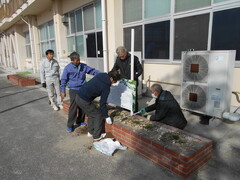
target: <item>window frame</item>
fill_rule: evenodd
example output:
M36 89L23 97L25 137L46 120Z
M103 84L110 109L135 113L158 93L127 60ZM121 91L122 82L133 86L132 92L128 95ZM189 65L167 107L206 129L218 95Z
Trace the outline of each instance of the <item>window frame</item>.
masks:
M32 57L32 51L31 46L30 33L31 32L27 31L25 33L24 31L25 43L26 57L26 59L31 59ZM27 49L27 47L30 47L30 56L28 56ZM27 43L26 39L26 35L28 34L29 39L29 43Z
M56 48L55 33L55 29L52 30L54 30L54 37L50 38L50 23L53 22L53 27L54 29L54 20L51 20L39 26L39 36L40 38L39 38L41 54L41 58L44 58L45 56L45 52L43 52L42 42L43 43L47 43L49 47L49 49L52 49L56 51L57 49L53 49L51 43L51 42L55 42L55 48ZM41 39L41 30L42 27L47 29L47 35L46 39ZM57 53L55 51L54 53L54 57L55 57Z
M66 38L74 37L75 45L75 51L77 51L77 45L76 40L77 36L83 36L84 54L84 55L79 54L82 59L103 59L103 57L99 57L98 55L97 38L97 34L98 32L102 32L102 27L98 27L97 29L96 14L96 4L100 2L101 4L101 1L100 0L98 1L89 3L65 14L66 17L67 15L68 21L68 27L65 28L67 28L69 27L70 34L66 34ZM85 30L84 21L84 8L92 5L93 9L94 23L94 29L89 30ZM91 33L95 33L96 41L95 39L96 45L96 57L88 57L87 54L87 47L86 36L89 34L93 34ZM82 20L82 31L78 32L77 31L76 16L76 12L78 11L81 10ZM72 33L71 29L70 14L70 13L74 12L74 15L75 33ZM67 52L70 53L72 52Z
M207 47L207 51L211 50L212 29L213 17L213 13L215 12L236 8L240 8L240 4L239 0L233 0L225 1L217 3L214 3L214 0L211 0L211 5L206 7L203 7L191 10L184 11L175 13L175 0L169 0L171 1L170 8L170 13L165 15L148 18L144 18L144 9L145 11L144 2L146 0L142 0L142 20L132 22L128 23L123 23L122 21L123 26L123 30L125 28L130 28L136 26L142 26L142 36L143 34L142 41L143 48L142 56L143 54L142 59L144 63L151 64L174 64L178 65L181 64L181 59L174 59L174 46L175 24L175 20L177 19L194 16L209 13L209 25L208 34ZM170 34L169 55L169 59L145 59L145 46L144 42L145 40L145 24L147 24L165 21L170 19ZM238 60L235 60L235 67L240 67L240 59L236 59Z

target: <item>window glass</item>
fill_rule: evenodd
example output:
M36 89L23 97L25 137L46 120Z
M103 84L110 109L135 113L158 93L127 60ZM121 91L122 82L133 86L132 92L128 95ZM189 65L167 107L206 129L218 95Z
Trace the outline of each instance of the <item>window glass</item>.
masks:
M84 30L87 31L85 30L90 30L94 29L94 14L93 5L89 5L89 6L83 8L84 22Z
M101 28L102 26L102 16L101 12L102 14L101 9L101 1L99 1L95 4L96 12L96 28Z
M212 5L211 4L211 0L175 0L175 12L179 12L184 11L191 10L204 7Z
M81 9L77 11L76 12L76 24L77 32L79 32L83 31L82 22L82 10Z
M187 51L188 49L201 50L207 50L208 39L209 21L209 14L204 14L202 15L194 16L178 19L175 20L175 26L174 47L174 59L181 59L181 52L183 51Z
M49 38L52 39L54 38L54 33L55 35L54 30L54 26L53 21L50 21L48 25L49 29Z
M45 52L49 49L49 43L47 42L42 42L41 45L42 53L42 57L45 57L46 56Z
M76 51L75 39L74 35L73 37L69 37L67 38L68 50L68 54L73 53L71 52Z
M169 52L170 32L170 21L163 21L165 22L161 22L149 24L145 25L145 58L148 59L169 59Z
M26 44L30 44L30 37L29 32L26 32L25 35L25 42Z
M148 18L170 13L170 9L171 1L169 0L145 0L144 3L145 3L144 5L145 9L144 10L145 14L145 18Z
M92 34L85 35L87 36L86 39L87 53L87 57L96 57L96 40L95 33L90 33Z
M98 54L97 52L98 56L99 57L103 57L103 45L102 32L97 32L97 50Z
M53 41L50 41L50 50L51 48L54 52L55 57L57 53L56 51L56 47L55 40L51 40Z
M74 12L71 12L70 15L70 21L71 33L70 31L71 34L76 32L75 29L75 17Z
M79 54L80 54L80 57L85 57L84 50L84 40L83 35L80 35L76 37L76 49Z
M136 26L134 27L124 28L124 45L130 52L131 50L131 29L134 29L135 31L135 35L134 50L137 51L141 51L142 53L142 26Z
M123 23L125 23L141 20L142 18L142 0L123 0Z
M42 25L40 28L40 40L46 40L48 38L48 34L47 27L46 25Z
M211 49L214 50L237 50L236 59L240 61L240 12L240 8L235 8L233 9L216 12L213 15L212 39L211 44Z
M31 46L30 45L26 45L26 54L27 58L31 58L32 57L31 50Z

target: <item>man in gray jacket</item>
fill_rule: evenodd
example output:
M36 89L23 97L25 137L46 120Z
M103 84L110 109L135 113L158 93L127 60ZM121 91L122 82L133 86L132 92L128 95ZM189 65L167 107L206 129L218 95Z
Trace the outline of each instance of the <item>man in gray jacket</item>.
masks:
M42 87L46 88L48 93L49 99L54 110L56 110L63 109L61 96L60 93L60 67L58 63L54 58L53 60L54 55L54 51L50 49L46 51L46 59L42 62L40 70L40 72ZM57 103L55 100L55 93L56 95L57 99Z

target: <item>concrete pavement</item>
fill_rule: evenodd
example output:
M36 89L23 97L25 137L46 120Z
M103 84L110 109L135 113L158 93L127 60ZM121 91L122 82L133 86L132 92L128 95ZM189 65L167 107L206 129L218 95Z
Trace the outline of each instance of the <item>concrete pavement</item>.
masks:
M112 158L102 154L91 147L91 140L84 135L78 136L66 133L66 123L67 117L63 111L54 111L49 107L46 92L40 85L32 87L18 87L6 80L6 74L0 70L0 120L1 124L0 129L0 175L1 179L22 179L26 180L39 179L132 179L182 179L182 178L161 167L154 164L135 153L130 150L124 151L117 151ZM200 124L200 116L184 111L188 120L188 124L185 130L213 140L214 144L213 158L204 167L189 178L187 179L196 180L238 180L240 176L239 166L240 168L240 143L239 139L240 135L240 122L233 123L225 121L216 127L212 127ZM140 100L141 108L151 101L151 98L144 98Z

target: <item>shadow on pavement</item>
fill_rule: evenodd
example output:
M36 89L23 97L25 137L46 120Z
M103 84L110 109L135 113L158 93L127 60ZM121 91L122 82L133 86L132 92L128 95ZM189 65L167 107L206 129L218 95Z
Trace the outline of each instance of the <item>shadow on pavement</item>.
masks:
M38 88L34 88L30 89L18 92L12 94L4 95L6 96L1 96L0 98L2 98L14 95L26 92L37 89L40 89Z
M19 107L29 104L34 102L48 97L49 96L44 96L42 97L41 97L37 99L35 99L31 101L27 102L23 104L18 105L14 107L1 111L0 110L0 114L3 113L8 112L6 111L10 111Z

